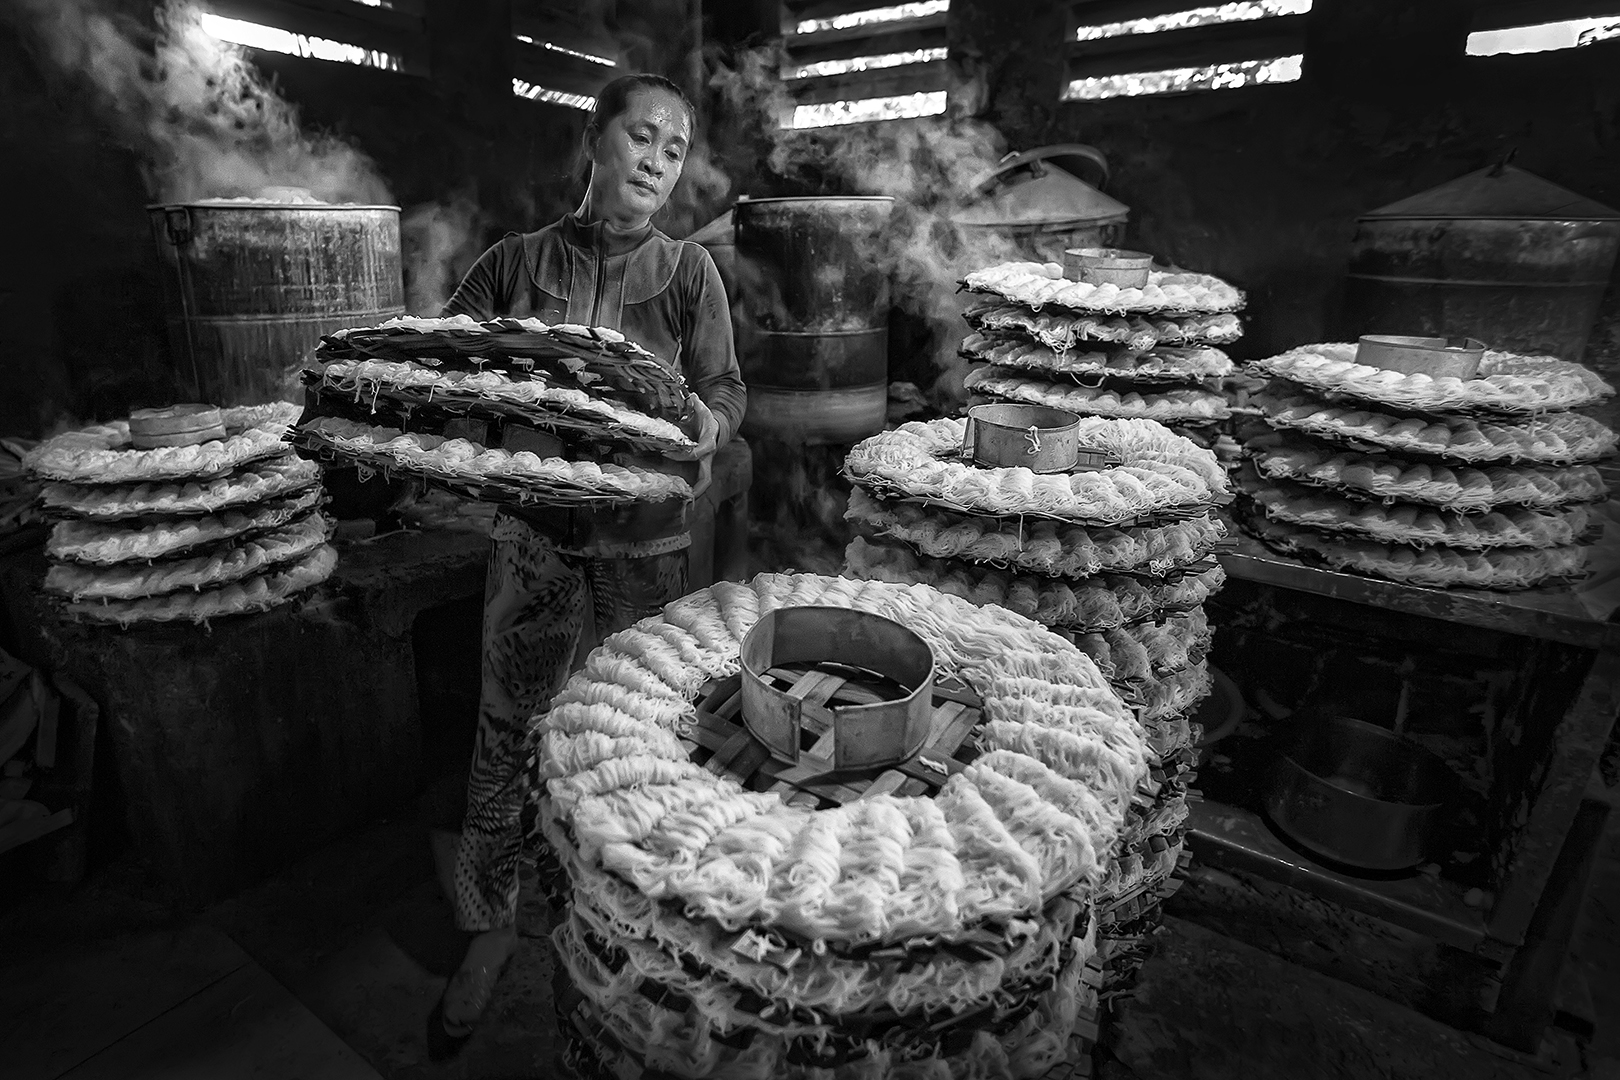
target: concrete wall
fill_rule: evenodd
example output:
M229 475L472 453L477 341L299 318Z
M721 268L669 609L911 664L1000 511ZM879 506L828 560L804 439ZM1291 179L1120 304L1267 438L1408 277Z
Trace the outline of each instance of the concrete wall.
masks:
M1247 337L1234 351L1239 355L1266 355L1332 334L1354 220L1359 214L1492 163L1516 146L1516 165L1584 195L1620 208L1620 42L1541 55L1465 58L1466 10L1457 0L1317 0L1310 15L1304 79L1297 83L1181 96L1061 103L1066 4L1029 0L952 0L952 46L965 76L984 80L983 119L996 126L1017 150L1073 140L1104 149L1115 170L1110 191L1132 207L1131 241L1148 251L1229 278L1251 292ZM1612 288L1586 361L1612 370L1620 366L1620 301Z

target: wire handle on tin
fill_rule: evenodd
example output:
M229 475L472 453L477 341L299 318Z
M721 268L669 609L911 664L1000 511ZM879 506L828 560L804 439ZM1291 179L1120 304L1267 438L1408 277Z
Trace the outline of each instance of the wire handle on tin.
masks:
M1032 424L1025 433L1025 438L1029 445L1026 451L1027 454L1032 456L1038 454L1042 449L1038 426Z

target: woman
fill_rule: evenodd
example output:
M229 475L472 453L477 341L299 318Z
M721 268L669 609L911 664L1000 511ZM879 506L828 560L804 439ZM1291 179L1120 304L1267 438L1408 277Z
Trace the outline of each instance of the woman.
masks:
M441 1003L444 1029L453 1040L467 1036L489 999L514 944L528 727L566 680L588 618L597 638L622 629L685 593L688 503L667 502L623 511L503 510L497 521L486 588L481 708L465 818L453 855L453 899L459 928L476 934ZM693 392L688 403L697 421L696 449L670 454L664 468L685 473L701 495L713 453L730 439L742 419L746 398L735 356L727 301L716 267L701 245L670 240L649 223L678 183L693 134L694 108L676 84L655 75L628 75L603 88L581 143L591 171L580 209L531 234L510 234L479 258L443 311L482 319L505 316L614 328L663 359L679 364ZM449 853L441 847L441 871Z

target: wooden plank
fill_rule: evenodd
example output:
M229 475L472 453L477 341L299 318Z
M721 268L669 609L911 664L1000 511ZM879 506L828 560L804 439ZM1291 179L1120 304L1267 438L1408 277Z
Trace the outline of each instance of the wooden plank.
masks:
M1074 28L1081 26L1094 26L1152 17L1181 11L1204 5L1183 0L1077 0L1070 4L1070 18L1065 34L1072 40Z
M926 748L927 752L938 757L952 757L981 718L981 714L979 710L953 703L952 707L962 710L951 717L950 721L931 739Z
M180 930L120 939L93 949L0 970L0 1046L4 1046L5 1074L11 1080L52 1080L252 961L224 934L199 924Z
M1498 1041L1527 1053L1535 1053L1555 1013L1555 997L1610 810L1604 802L1584 801L1580 807L1554 868L1548 887L1534 915L1523 945L1508 967L1489 1028L1490 1035Z
M1523 829L1513 837L1511 858L1490 917L1491 936L1514 944L1523 941L1578 810L1589 779L1601 755L1620 708L1620 651L1608 649L1595 654L1576 698L1551 734L1548 760L1540 788L1530 796L1529 814Z
M769 760L769 751L758 743L744 730L740 730L715 756L709 764L710 770L718 773L731 772L740 777L750 776L764 761Z
M216 1080L220 1077L316 1080L381 1080L378 1073L257 964L249 962L67 1073L61 1080Z
M1205 800L1192 804L1188 821L1189 840L1199 860L1211 866L1236 868L1307 892L1470 952L1487 940L1484 914L1464 902L1465 888L1443 878L1430 878L1424 875L1387 880L1351 877L1325 868L1299 854L1279 840L1255 813Z
M1233 537L1234 550L1218 556L1228 575L1255 582L1481 628L1587 647L1620 647L1620 624L1600 622L1587 612L1567 586L1510 592L1458 589L1435 589L1392 582L1320 568L1273 553L1251 537Z
M948 12L919 18L861 25L839 30L824 30L802 35L796 31L802 17L792 17L784 11L783 24L783 45L790 51L813 44L820 45L838 42L865 42L871 53L889 52L882 44L883 39L919 31L937 31L943 36L947 26Z
M1469 29L1476 31L1535 25L1557 21L1588 18L1615 19L1616 8L1612 0L1509 0L1505 2L1481 4L1472 12Z
M221 16L273 27L302 35L319 37L389 54L400 61L405 74L426 75L429 69L428 46L424 18L384 8L348 3L337 4L318 10L285 0L213 0L209 7Z
M859 797L863 799L885 794L892 794L898 792L910 779L901 771L890 769L879 775Z
M957 677L936 680L933 696L937 699L943 698L963 704L975 709L982 708L982 699Z
M943 27L933 27L886 34L879 38L844 38L836 40L824 40L825 35L800 36L787 55L778 71L784 80L793 78L793 72L801 66L829 60L909 52L946 46L946 37Z
M1306 16L1285 16L1251 22L1220 24L1142 35L1132 35L1069 43L1068 79L1074 79L1120 73L1152 71L1291 55L1303 51Z
M801 79L785 84L796 104L809 104L880 97L898 96L945 89L947 77L945 61L932 61L903 67L825 77Z

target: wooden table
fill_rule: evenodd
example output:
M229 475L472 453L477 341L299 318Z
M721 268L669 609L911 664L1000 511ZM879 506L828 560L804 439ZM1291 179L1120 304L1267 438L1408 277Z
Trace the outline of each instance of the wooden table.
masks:
M1494 887L1486 896L1438 875L1374 880L1328 870L1280 840L1256 812L1208 801L1195 807L1190 829L1195 852L1207 865L1236 870L1307 894L1478 959L1484 980L1477 989L1474 1022L1506 1043L1533 1046L1552 1011L1550 1001L1602 822L1602 812L1581 801L1615 721L1620 699L1620 624L1594 619L1568 587L1507 593L1409 586L1315 567L1274 553L1241 535L1220 559L1230 578L1434 620L1439 634L1447 624L1481 629L1535 642L1556 642L1561 662L1544 676L1549 691L1567 694L1567 705L1546 723L1524 725L1521 742L1507 749L1489 800L1497 812L1499 837L1491 853Z
M39 588L45 562L38 550L0 562L0 587L21 658L43 669L64 672L100 704L129 836L162 881L187 901L201 905L234 891L326 840L398 808L416 794L422 760L423 728L418 707L413 628L419 615L454 601L482 595L490 542L477 534L446 532L398 532L341 547L337 570L310 598L262 614L222 619L210 625L155 625L125 630L67 622Z

